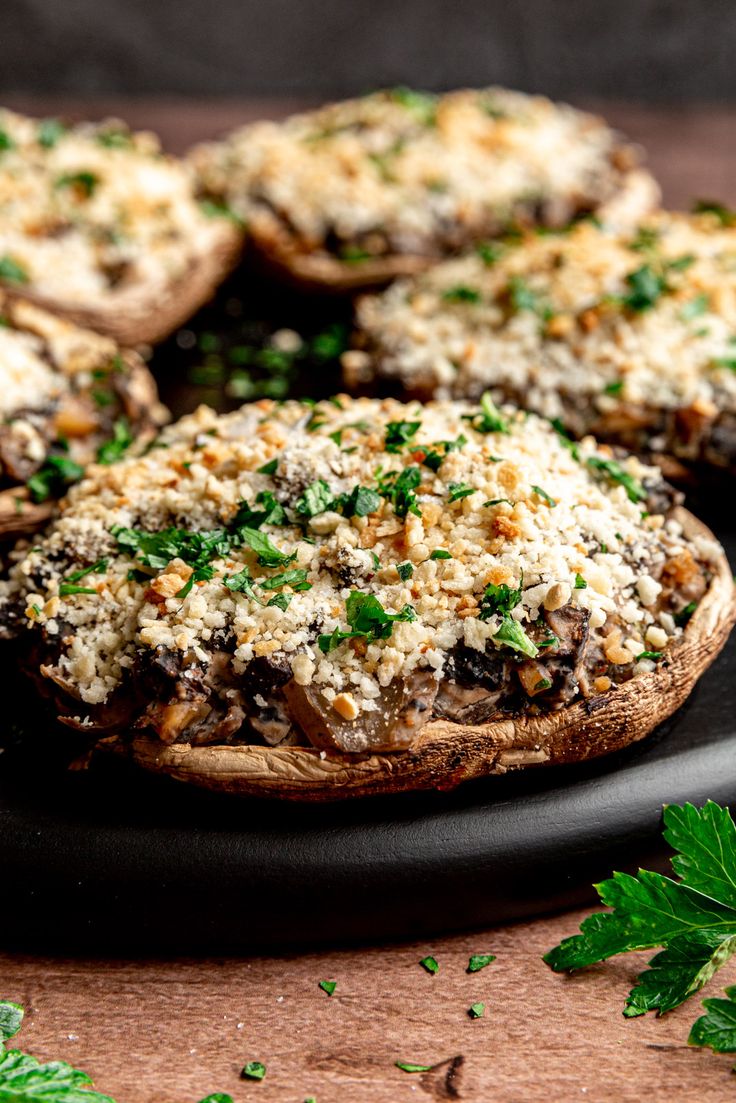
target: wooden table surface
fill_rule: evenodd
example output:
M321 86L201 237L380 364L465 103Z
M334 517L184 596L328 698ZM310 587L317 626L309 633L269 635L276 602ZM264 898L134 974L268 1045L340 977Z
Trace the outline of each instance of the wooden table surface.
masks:
M620 1015L625 995L648 955L629 955L570 978L553 975L540 959L542 953L577 927L584 913L572 913L465 936L438 938L430 943L274 957L164 961L74 960L0 953L0 997L20 1001L30 1012L19 1043L41 1059L64 1059L94 1075L96 1086L122 1103L195 1103L210 1092L229 1092L236 1102L301 1103L312 1095L321 1103L399 1103L403 1100L464 1100L471 1103L532 1103L550 1100L709 1102L734 1098L733 1059L686 1047L688 1028L700 1010L697 998L664 1018L625 1019ZM665 200L670 206L688 206L692 196L736 200L736 111L723 107L654 107L615 103L595 106L649 151L649 164L662 182ZM293 105L275 101L191 103L164 101L61 103L10 95L8 105L42 114L117 115L158 131L172 152L248 119L282 112ZM495 952L498 960L478 974L466 975L467 957L474 952ZM238 1071L249 1060L264 1061L268 1073L261 1083L240 1080ZM408 1074L394 1067L397 1060L434 1066L427 1074ZM417 963L428 952L438 957L440 972L431 977ZM736 962L714 981L713 994L736 979ZM477 1000L486 1002L485 1017L472 1022L466 1009ZM322 978L339 982L331 999L317 987Z

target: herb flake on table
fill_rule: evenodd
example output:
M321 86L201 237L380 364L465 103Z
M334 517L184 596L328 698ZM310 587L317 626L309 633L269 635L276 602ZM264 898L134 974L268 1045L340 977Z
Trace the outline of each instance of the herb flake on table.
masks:
M433 1066L417 1064L409 1062L395 1061L395 1067L407 1073L423 1073L431 1070Z
M321 980L318 982L318 986L329 998L333 995L337 986L337 981Z
M485 1002L476 1002L469 1007L468 1014L471 1019L478 1019L484 1016L485 1008Z
M496 960L496 955L488 953L489 954L474 954L470 956L466 972L470 974L477 972L485 968Z
M266 1067L261 1061L248 1061L241 1071L241 1078L255 1080L263 1080L266 1074Z
M432 975L436 975L439 971L439 964L433 956L429 955L419 961L419 965L426 971Z

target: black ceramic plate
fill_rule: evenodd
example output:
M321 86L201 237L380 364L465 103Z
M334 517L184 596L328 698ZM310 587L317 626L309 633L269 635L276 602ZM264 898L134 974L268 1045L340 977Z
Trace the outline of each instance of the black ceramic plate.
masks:
M467 785L450 794L410 794L315 806L216 796L141 772L117 761L99 762L90 771L68 772L69 736L29 718L28 692L14 681L5 691L4 753L0 757L0 835L6 900L0 908L1 943L64 949L218 951L412 937L481 926L592 900L591 884L616 869L665 862L660 840L661 805L666 802L736 799L736 651L733 642L702 680L683 710L645 741L617 755L581 766L531 770ZM206 356L220 356L215 389L226 387L231 367L223 349L243 346L243 315L230 306L230 336L215 308L204 315ZM305 356L289 369L289 386L313 387L317 369L334 386L334 366ZM157 354L159 371L173 371L184 350L198 368L197 325L176 352L176 339ZM196 385L169 378L168 389L179 411L199 398ZM269 325L296 324L289 315L274 313L245 336L258 343ZM315 309L299 319L317 333L336 319ZM257 386L271 371L258 361L251 376ZM720 531L732 554L736 552L736 539Z

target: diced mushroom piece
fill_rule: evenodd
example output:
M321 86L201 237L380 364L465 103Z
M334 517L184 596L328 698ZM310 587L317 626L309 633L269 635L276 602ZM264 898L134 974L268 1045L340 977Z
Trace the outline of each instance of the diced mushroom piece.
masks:
M545 617L547 624L558 640L553 652L557 656L577 654L587 640L589 616L588 611L567 604L558 609L545 611Z
M286 684L284 690L292 718L302 729L313 745L321 749L353 753L404 750L411 747L423 725L430 720L438 683L434 674L427 671L419 671L404 679L395 678L383 692L378 700L378 708L374 711L363 711L353 720L344 719L316 686L300 686L293 680Z
M550 689L552 685L552 680L545 666L534 660L529 660L521 663L517 669L518 678L527 696L534 697L543 692Z
M268 700L258 694L252 707L255 711L249 713L248 719L252 727L269 746L282 745L286 742L290 742L293 727L291 718L288 712L286 701L280 692L276 691Z

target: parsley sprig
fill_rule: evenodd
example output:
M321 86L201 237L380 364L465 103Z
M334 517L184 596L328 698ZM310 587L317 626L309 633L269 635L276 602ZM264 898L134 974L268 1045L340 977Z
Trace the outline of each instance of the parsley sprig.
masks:
M369 642L390 638L394 623L415 621L416 613L413 607L407 603L398 613L390 613L386 611L379 600L375 595L352 590L346 602L346 618L350 627L349 631L337 628L330 634L323 634L318 637L318 645L323 654L329 654L345 640L355 638L361 638Z
M642 974L626 1000L624 1015L631 1018L654 1010L660 1015L678 1006L705 985L736 950L736 826L727 810L709 800L701 810L689 804L664 807L665 839L676 852L670 862L679 880L642 869L635 876L619 873L595 886L602 902L613 910L607 913L596 913L582 921L580 933L564 940L543 958L555 972L577 970L627 951L663 947ZM710 1023L696 1022L690 1041L696 1044L711 1044L698 1039L709 1037L720 1008L711 1009ZM736 1031L732 1031L729 1048L736 1050Z

